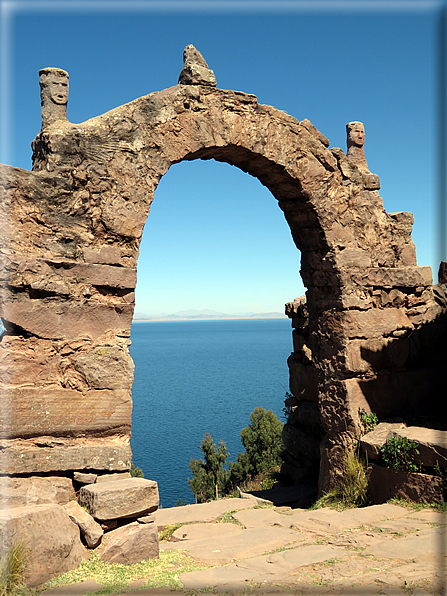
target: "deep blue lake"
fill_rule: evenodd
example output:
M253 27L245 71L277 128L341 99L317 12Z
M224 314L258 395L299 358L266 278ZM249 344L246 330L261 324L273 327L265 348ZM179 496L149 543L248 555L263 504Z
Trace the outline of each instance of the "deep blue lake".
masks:
M133 322L130 353L135 363L135 378L133 388L132 440L133 462L143 470L145 477L158 482L161 504L164 508L174 506L178 498L193 504L195 501L186 479L192 477L188 464L191 458L199 459L202 455L200 444L206 431L212 435L216 444L221 439L225 440L232 462L236 459L238 452L244 450L239 432L250 423L250 413L258 406L271 410L283 421L284 394L288 389L288 374L287 359L292 349L290 319L254 319L248 320Z

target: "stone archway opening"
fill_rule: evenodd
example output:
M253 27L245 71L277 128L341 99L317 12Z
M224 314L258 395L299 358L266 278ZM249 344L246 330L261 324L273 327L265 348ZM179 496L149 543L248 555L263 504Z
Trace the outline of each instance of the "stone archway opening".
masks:
M163 507L174 505L178 498L194 501L186 480L190 475L189 460L203 456L198 447L205 433L210 431L216 443L222 438L226 443L233 462L243 449L239 432L250 423L250 413L258 406L273 410L279 419L283 419L284 396L289 384L287 361L292 349L290 322L284 315L284 304L289 298L303 293L299 273L300 254L293 242L287 223L273 196L256 179L225 163L197 160L173 165L157 187L143 233L137 269L136 313L145 312L137 296L148 288L147 305L164 295L166 304L151 313L173 313L194 308L248 317L254 310L268 318L273 310L284 319L189 322L133 323L130 352L135 364L131 445L134 462L158 482ZM150 337L160 352L171 346L163 361L148 346L146 359L140 353L140 347ZM163 258L163 274L158 263L163 252L169 252L172 258ZM160 462L170 462L168 471ZM190 293L195 293L195 302L191 302ZM174 491L173 478L178 480Z

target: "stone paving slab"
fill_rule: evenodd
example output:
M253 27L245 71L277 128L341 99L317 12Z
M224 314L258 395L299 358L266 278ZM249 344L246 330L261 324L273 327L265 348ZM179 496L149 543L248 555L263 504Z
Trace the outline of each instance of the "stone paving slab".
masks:
M219 540L224 537L228 540L231 536L235 536L243 532L243 527L237 524L231 523L197 523L195 524L186 524L177 529L172 535L170 542L183 542L181 548L187 548L186 541L192 541Z
M223 567L218 567L201 571L197 571L180 574L179 578L185 589L190 589L201 590L207 587L224 586L229 590L236 589L247 586L245 582L254 578L260 574L255 570L248 570L239 568L234 564Z
M287 528L291 527L291 516L287 514L282 514L270 508L261 508L259 509L251 509L238 511L237 513L233 514L233 517L248 529L251 528L256 528L268 526L281 526Z
M170 524L183 524L201 522L212 522L216 520L224 514L230 511L251 508L256 506L257 502L253 499L248 499L232 498L208 503L189 505L164 509L160 509L155 512L155 522L158 526L161 529Z
M362 554L391 559L402 559L406 560L413 559L417 559L429 555L440 555L447 552L445 540L445 530L442 528L431 528L411 533L410 535L401 537L386 541L381 541L365 549Z
M301 510L291 515L291 525L302 531L313 532L319 534L337 533L376 522L405 516L407 511L403 508L395 505L387 504L383 504L364 508L346 510L341 512L328 508L324 508L311 511L305 510Z
M447 513L441 512L436 511L431 509L426 509L408 514L410 515L405 516L409 519L415 519L427 521L429 523L433 523L438 524L447 525Z
M404 532L414 531L423 529L427 529L431 527L430 523L427 521L415 519L403 518L399 518L401 519L388 520L371 524L375 528L380 531L384 531L396 534Z
M280 527L265 527L245 530L231 537L231 541L226 534L210 541L200 540L166 543L161 546L162 550L186 549L186 553L195 560L201 563L212 565L224 565L235 560L253 557L284 547L289 544L306 541L307 536L297 531Z
M246 560L237 562L237 567L249 570L253 569L258 571L263 576L268 575L281 576L303 566L314 564L329 560L336 558L351 556L351 552L327 545L310 545L292 549L264 556L251 558Z

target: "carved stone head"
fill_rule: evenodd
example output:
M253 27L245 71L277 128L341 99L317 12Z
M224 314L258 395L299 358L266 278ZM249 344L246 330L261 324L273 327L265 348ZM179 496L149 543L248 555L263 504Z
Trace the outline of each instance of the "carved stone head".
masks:
M68 100L69 89L69 85L68 81L69 77L68 73L62 69L49 67L39 70L41 95L42 119L42 127L56 120L67 119L66 113Z
M346 125L347 135L347 147L349 152L350 145L351 146L363 147L365 140L365 132L363 123L357 121L353 121Z
M359 170L369 174L369 171L364 152L365 132L363 122L353 121L346 124L347 138L347 155L350 161L357 166Z

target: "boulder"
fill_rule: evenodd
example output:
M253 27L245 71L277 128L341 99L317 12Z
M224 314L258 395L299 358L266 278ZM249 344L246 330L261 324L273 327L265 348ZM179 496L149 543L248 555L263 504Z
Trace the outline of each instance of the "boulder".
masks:
M30 477L26 478L0 477L0 509L12 508L29 505L54 504L58 504L62 505L75 498L75 493L72 482L70 478L54 476L56 477Z
M438 465L443 468L447 467L447 431L444 431L420 427L412 426L404 429L396 429L393 434L400 437L406 436L409 440L417 443L418 447L419 455L415 455L416 462L425 466L433 466Z
M51 578L78 567L80 563L88 558L88 551L81 543L79 528L70 518L64 507L54 504L46 504L11 508L0 512L0 534L1 538L0 555L16 544L23 543L28 555L28 562L25 575L25 581L28 586L39 586Z
M79 526L81 533L84 537L87 545L90 548L94 548L99 544L104 533L103 529L101 527L85 509L79 505L77 501L71 501L64 506L69 515L71 520Z
M141 524L137 522L123 526L106 534L103 539L102 543L97 552L100 560L111 563L132 564L151 558L159 558L158 530L156 524Z
M443 490L441 478L425 474L402 472L376 465L373 465L369 482L369 495L373 504L377 504L384 503L393 497L400 498L418 503L443 503Z
M137 517L153 512L158 508L159 502L158 486L156 482L142 478L132 478L122 480L106 482L82 487L80 491L79 500L80 506L86 506L94 518L101 521Z
M361 447L370 460L379 460L381 457L380 449L385 444L388 437L395 431L406 428L406 423L391 423L381 422L376 426L374 430L361 437L360 442Z

